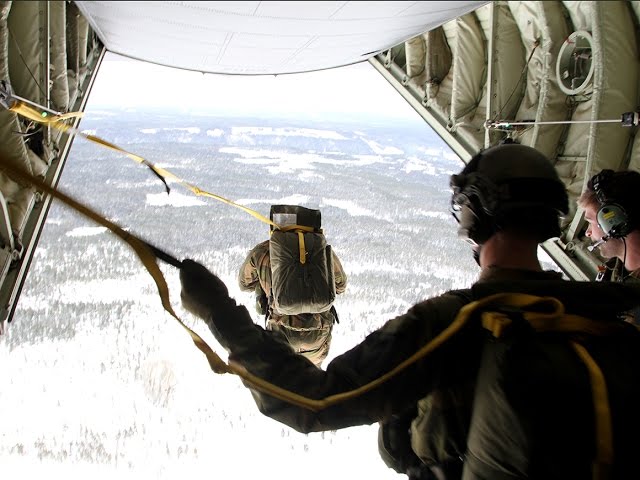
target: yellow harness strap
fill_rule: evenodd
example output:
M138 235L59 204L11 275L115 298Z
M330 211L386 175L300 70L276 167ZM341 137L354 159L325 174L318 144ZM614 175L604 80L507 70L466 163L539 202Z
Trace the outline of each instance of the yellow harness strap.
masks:
M571 346L587 369L589 375L594 408L596 447L596 457L593 467L593 480L603 480L608 478L613 459L613 443L612 422L610 405L605 377L597 364L586 348L575 340L570 340ZM521 294L513 294L520 296L525 300L530 301L529 308L536 307L546 309L547 313L538 311L526 311L522 312L524 319L529 322L537 332L563 332L569 334L584 334L601 336L618 332L622 330L620 325L609 325L576 315L565 314L563 304L553 297L538 297ZM503 312L483 312L481 316L483 327L492 332L496 338L500 338L513 321Z
M299 259L301 264L305 264L307 254L306 250L304 237L304 233L311 233L315 232L314 228L306 226L300 225L288 225L276 228L281 231L286 232L292 231L297 232L298 236L299 250ZM318 232L322 233L321 228Z
M587 368L590 379L595 415L596 451L596 458L593 465L593 480L604 480L609 478L614 455L611 413L606 381L601 370L584 346L572 340L571 345Z
M304 238L304 233L298 230L297 235L298 233L299 249L299 259L301 264L304 264L306 261L306 254Z

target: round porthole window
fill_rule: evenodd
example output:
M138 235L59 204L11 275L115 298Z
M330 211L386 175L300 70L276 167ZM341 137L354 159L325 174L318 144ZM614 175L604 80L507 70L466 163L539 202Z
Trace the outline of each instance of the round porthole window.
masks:
M592 50L592 37L590 33L586 31L576 31L567 38L561 47L558 56L556 66L556 73L558 84L561 90L568 95L575 95L584 91L590 84L592 80L594 68Z

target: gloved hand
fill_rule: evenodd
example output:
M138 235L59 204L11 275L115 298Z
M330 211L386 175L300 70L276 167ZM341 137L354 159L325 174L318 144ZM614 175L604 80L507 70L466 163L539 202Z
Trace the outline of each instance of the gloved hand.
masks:
M188 311L201 318L206 319L211 316L216 307L222 303L226 303L230 301L227 287L218 277L213 274L204 266L190 259L184 259L180 271L180 278L182 287L181 296L183 305Z
M260 315L265 315L268 310L268 300L266 294L262 288L259 282L255 285L255 298L256 302L255 304L256 312Z
M219 343L229 352L240 349L251 350L255 344L261 342L264 331L254 323L245 306L237 306L235 301L229 297L227 287L221 280L202 265L190 259L182 260L180 272L180 278L182 286L181 297L183 305L187 310L204 320Z

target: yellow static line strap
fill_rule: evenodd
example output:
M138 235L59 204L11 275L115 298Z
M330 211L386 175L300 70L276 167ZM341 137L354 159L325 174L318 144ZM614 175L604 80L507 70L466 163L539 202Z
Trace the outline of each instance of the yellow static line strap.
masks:
M216 355L204 341L181 322L170 307L167 293L166 298L162 298L163 305L171 315L179 321L184 328L188 330L196 345L205 353L213 370L217 373L229 372L238 375L257 389L274 397L311 410L320 410L370 391L399 373L413 363L423 357L443 342L449 336L459 329L461 325L457 322L418 352L394 369L381 377L355 390L338 394L319 400L307 398L276 386L250 373L241 366L231 363L227 365ZM135 161L147 166L160 176L174 180L199 196L206 196L239 208L265 223L281 231L300 230L307 232L315 232L314 228L298 225L281 227L259 213L225 198L202 190L198 187L188 183L167 170L156 166L142 157L127 151L98 137L86 134L62 122L63 119L81 115L82 114L50 115L42 116L38 111L21 102L17 102L10 110L37 122L48 125L64 132L76 134L88 140L124 154ZM129 243L127 238L136 238L84 206L49 187L45 184L23 172L13 170L14 176L30 182L90 218L108 228ZM153 266L144 264L156 282L161 282L158 288L161 297L165 296L166 281L153 260ZM147 256L142 257L138 250L144 249L149 250L142 240L137 239L143 247L130 245L138 254L142 262L149 261ZM12 172L7 162L1 159L7 171ZM118 232L123 231L126 238ZM159 277L154 273L156 269Z
M279 228L279 226L258 212L218 195L203 190L198 187L187 182L166 169L157 166L142 157L138 155L127 151L116 145L94 135L86 134L62 121L66 119L82 116L82 113L77 112L60 115L47 114L43 116L39 111L22 102L15 102L17 103L8 109L29 119L49 126L57 129L63 132L80 136L90 141L123 154L140 164L144 165L151 169L165 184L168 191L168 186L165 180L171 180L181 185L189 190L197 196L205 196L222 202L240 209L253 216L259 220L274 227Z

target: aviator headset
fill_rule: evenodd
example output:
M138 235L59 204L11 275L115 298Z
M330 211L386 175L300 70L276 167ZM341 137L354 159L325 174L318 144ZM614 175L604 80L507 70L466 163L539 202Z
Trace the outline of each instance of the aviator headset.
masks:
M596 215L596 219L600 228L608 238L622 238L629 234L633 229L633 225L630 220L630 216L620 200L616 195L612 193L615 183L616 173L610 169L605 169L593 177L590 181L590 185L594 192L600 207ZM620 177L627 172L620 172L617 176Z

